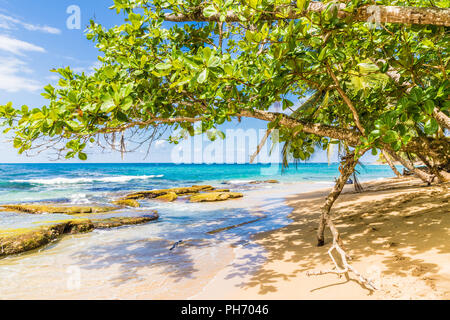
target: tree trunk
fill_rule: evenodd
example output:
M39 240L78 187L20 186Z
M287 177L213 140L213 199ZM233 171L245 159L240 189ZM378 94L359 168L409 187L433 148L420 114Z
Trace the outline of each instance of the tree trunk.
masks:
M442 128L449 130L450 130L450 118L445 114L437 108L435 107L433 111L433 116Z
M397 169L392 161L392 160L387 152L386 152L383 148L382 153L386 161L392 170L396 175L397 177L401 177L401 174Z
M344 11L346 7L345 3L335 4L339 19L349 18L355 21L377 23L415 24L422 25L431 25L450 26L450 9L430 7L425 8L417 7L384 6L380 5L364 6L357 9L353 12ZM260 20L298 19L304 16L309 12L322 12L327 10L329 3L315 2L309 2L308 8L302 11L298 9L296 3L287 6L279 6L272 12L265 13L260 16ZM163 17L167 21L179 22L196 21L220 21L220 14L216 14L206 17L200 9L188 14L174 14L168 13ZM225 17L225 22L241 22L240 14L229 10Z
M429 185L430 185L434 178L434 176L430 175L427 173L415 167L413 163L408 159L404 159L404 158L398 155L393 151L391 150L387 150L387 151L391 157L398 161L405 167L410 171L415 173L420 179Z
M332 223L329 223L330 219L330 210L334 203L341 193L345 185L352 173L353 173L358 161L353 153L346 156L340 167L340 175L335 185L330 193L327 197L325 203L321 209L321 214L319 223L319 227L317 233L318 246L324 246L324 234L325 226L328 224L332 232L335 239L339 242L339 235L336 229Z

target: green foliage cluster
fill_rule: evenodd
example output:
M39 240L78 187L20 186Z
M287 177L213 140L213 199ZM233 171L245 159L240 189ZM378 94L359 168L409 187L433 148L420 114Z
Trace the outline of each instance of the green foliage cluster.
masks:
M287 19L292 1L280 0L163 0L115 0L112 9L125 16L124 24L107 29L92 20L86 37L93 41L102 54L99 58L101 65L92 75L78 74L69 67L54 70L60 77L57 87L45 86L43 96L49 101L46 106L35 108L15 108L9 103L0 107L0 115L7 132L13 130L14 144L20 153L52 143L64 151L67 158L77 157L86 161L86 145L96 142L95 136L127 131L132 128L143 130L165 126L184 129L191 135L210 130L210 139L217 137L216 127L246 111L267 110L277 102L299 123L295 126L285 126L280 114L267 127L280 129L280 139L286 143L285 152L299 159L308 159L317 148L326 149L340 139L320 133L305 133L305 124L319 124L335 129L337 133L345 129L361 139L360 149L381 148L387 144L395 151L404 150L412 140L422 137L436 139L443 136L444 131L432 114L435 109L449 116L450 83L448 79L450 38L448 27L395 24L372 25L347 18L341 19L331 1L326 1L328 9L320 13L307 11L309 0L297 0L297 11L306 13L299 19ZM375 5L390 5L424 7L448 7L448 0L426 1L380 0ZM166 14L219 16L218 21L203 22L167 23ZM352 0L346 2L346 11L350 13L363 6L372 5L372 0ZM227 23L226 18L231 11L241 20ZM276 11L277 20L266 20L265 15ZM342 93L348 97L356 112L351 110ZM200 130L196 130L196 122L201 123ZM357 119L361 123L363 131L357 125Z

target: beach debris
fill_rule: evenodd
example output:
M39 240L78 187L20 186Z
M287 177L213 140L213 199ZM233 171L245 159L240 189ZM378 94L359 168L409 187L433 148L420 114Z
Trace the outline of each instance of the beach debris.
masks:
M135 208L140 207L140 203L138 201L131 199L121 199L119 200L113 201L112 203L119 206L128 207L133 207Z
M207 185L194 185L190 187L183 187L167 189L163 189L147 191L141 191L129 194L122 199L128 200L127 199L137 200L152 199L165 195L169 193L175 193L177 196L189 194L194 194L198 193L202 191L210 191L215 189L214 187Z
M170 192L168 193L163 195L156 198L156 200L164 201L167 202L171 202L175 201L178 197L176 193L174 192Z
M168 250L171 251L180 245L183 241L184 240L180 240L176 242L175 242L171 248Z
M45 213L52 214L65 214L69 215L84 214L94 214L105 213L117 210L119 209L116 207L86 206L61 206L37 204L16 204L12 205L2 205L1 207L8 210L25 213L32 214L41 214Z
M143 224L155 220L159 217L155 210L151 214L140 217L117 217L105 219L79 219L60 221L55 221L50 225L42 226L35 228L31 228L0 230L0 257L27 252L44 246L59 239L64 235L71 234L78 234L91 232L95 229L106 229L129 225Z
M242 198L243 194L242 193L232 192L211 192L207 193L201 193L194 195L190 197L190 202L210 202L223 201L231 199Z

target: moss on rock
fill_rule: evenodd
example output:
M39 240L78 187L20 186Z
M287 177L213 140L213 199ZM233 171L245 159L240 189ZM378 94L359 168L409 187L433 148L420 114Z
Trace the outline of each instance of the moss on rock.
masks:
M62 206L34 204L16 204L14 205L4 205L0 207L13 211L32 214L40 214L44 213L55 214L66 214L70 215L83 214L89 214L104 213L113 211L119 209L115 207L86 206Z
M158 219L159 215L155 211L151 215L147 215L142 217L115 217L107 219L92 220L95 228L98 229L103 229L114 228L123 226L128 225L135 225L142 224Z
M244 197L242 193L230 192L212 192L208 193L201 193L191 196L190 201L191 202L210 202L223 201L233 199L240 198Z
M230 189L214 189L214 192L230 192Z
M10 229L0 231L0 257L21 253L37 249L44 246L66 234L77 234L90 232L95 229L102 229L113 228L128 225L134 225L146 223L160 218L155 210L148 215L140 217L117 217L105 219L97 219L93 220L87 219L81 219L53 222L53 224L36 228Z
M140 203L138 201L131 199L120 199L122 200L117 200L112 202L113 204L124 207L136 207L134 208L140 207Z
M0 257L8 255L16 254L36 249L45 245L65 234L73 234L89 232L94 229L94 224L89 219L85 219L81 220L71 220L48 226L44 226L37 229L21 229L11 230L4 232L0 236Z
M176 193L174 192L170 192L168 193L163 195L156 198L154 199L167 202L171 202L175 201L178 197Z
M163 189L147 191L142 191L130 194L124 197L123 199L127 200L129 199L136 200L149 199L153 199L165 195L169 193L174 193L178 196L188 194L193 194L198 193L202 191L209 191L214 190L214 187L206 185L198 186L195 185L190 187L183 187L167 189Z

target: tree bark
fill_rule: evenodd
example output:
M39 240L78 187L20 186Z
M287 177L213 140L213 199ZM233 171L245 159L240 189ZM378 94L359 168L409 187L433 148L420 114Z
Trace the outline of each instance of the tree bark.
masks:
M433 111L433 116L442 128L449 130L450 130L450 119L446 114L441 111L436 107L435 107Z
M342 3L334 5L337 10L338 17L342 19L350 19L354 21L378 23L412 24L425 25L450 26L450 9L430 7L416 7L384 6L379 5L365 6L357 9L353 12L344 11L346 5ZM261 15L260 20L298 19L310 12L322 12L327 10L329 4L318 2L311 2L305 10L299 10L295 3L287 6L279 6L274 11ZM201 9L189 14L165 14L164 18L166 21L179 22L197 21L216 22L220 21L220 13L205 17ZM241 22L240 14L233 11L226 12L225 22Z
M303 122L282 113L270 112L259 110L246 111L244 110L235 116L249 117L271 122L276 121L279 116L280 120L279 123L284 126L292 128L299 126L303 126L302 131L306 133L313 134L320 136L329 137L337 140L346 141L347 144L351 146L356 146L361 143L360 138L361 134L356 131L342 128L324 125L320 124Z
M321 214L319 222L319 227L317 233L318 246L323 246L325 242L324 237L325 226L328 225L330 229L333 234L333 236L342 248L340 241L339 233L333 224L329 222L331 221L330 212L331 208L341 193L346 183L353 172L357 164L359 157L355 160L355 154L351 153L346 156L340 167L340 175L335 185L332 190L327 197L325 203L321 209Z
M392 161L392 160L387 152L386 152L383 148L382 153L386 161L392 170L396 175L397 177L401 177L401 174L397 169Z
M362 134L363 135L365 135L365 130L360 122L359 116L357 111L351 100L347 95L343 89L342 89L339 81L334 73L328 63L326 65L328 73L333 80L336 86L336 88L338 92L344 101L351 111L353 115L353 116L356 126Z
M427 173L415 167L413 163L409 160L402 157L397 154L392 150L387 149L387 151L391 157L398 161L405 167L410 171L415 173L420 179L429 185L431 184L434 178L434 176Z

